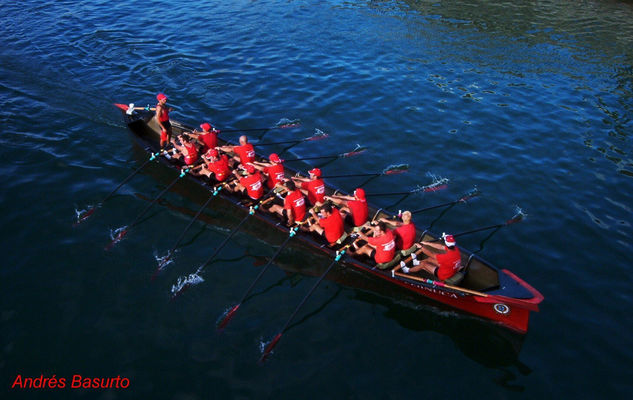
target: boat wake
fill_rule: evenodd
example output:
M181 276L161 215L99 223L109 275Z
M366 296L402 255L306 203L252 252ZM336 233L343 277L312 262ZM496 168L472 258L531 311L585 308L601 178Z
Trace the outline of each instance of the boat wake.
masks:
M172 299L176 298L178 296L185 290L190 287L198 284L204 282L204 280L199 274L201 270L200 267L196 272L189 275L185 277L179 277L177 282L173 285L171 289Z

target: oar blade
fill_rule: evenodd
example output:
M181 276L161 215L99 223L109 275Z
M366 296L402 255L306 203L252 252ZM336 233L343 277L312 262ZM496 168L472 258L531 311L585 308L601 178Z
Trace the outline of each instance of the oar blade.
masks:
M91 207L91 208L78 217L77 221L74 224L73 222L73 227L75 227L77 226L90 217L96 211L96 207Z
M270 354L281 338L283 333L281 332L280 332L271 340L265 348L259 360L259 363L262 363L266 361Z
M391 165L385 168L382 173L384 175L391 175L396 174L405 173L409 170L409 165L407 164L398 164L396 165Z
M349 152L345 153L343 153L339 156L342 158L347 158L362 154L363 153L367 150L367 147L365 146L356 145L358 146L353 150Z
M119 230L117 234L113 237L111 241L105 248L106 252L110 250L127 235L129 229L125 228L120 230Z
M224 330L224 329L232 319L236 311L237 311L241 304L237 304L231 308L222 318L217 325L216 328L220 332Z

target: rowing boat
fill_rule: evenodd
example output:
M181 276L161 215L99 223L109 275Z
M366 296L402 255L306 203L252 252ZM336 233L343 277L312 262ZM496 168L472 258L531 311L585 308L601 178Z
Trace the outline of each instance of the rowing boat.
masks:
M401 288L417 296L422 296L450 307L476 316L522 334L527 332L531 311L538 311L538 306L544 298L538 291L507 269L500 269L466 249L460 248L465 274L464 279L457 285L450 285L437 280L432 276L423 272L415 274L405 274L376 268L372 260L346 255L340 260L339 267L345 269L350 268L378 278L386 284ZM159 150L160 129L151 110L136 110L129 112L126 104L114 104L121 110L124 121L138 142L151 154ZM296 237L317 251L334 258L337 254L336 249L330 248L323 239L308 232L297 231ZM278 216L260 209L253 215L277 230L288 232L289 228L280 223ZM242 196L222 190L219 196L240 208L248 209L244 205ZM214 187L207 177L188 174L187 178L212 191ZM193 128L172 120L174 135L193 130ZM180 161L159 157L160 162L172 168L180 170L183 165ZM430 232L417 232L417 237L427 241L437 240L437 236ZM379 217L394 217L387 212L370 206L370 214ZM286 177L295 176L298 172L285 166ZM325 193L330 195L340 190L328 185ZM219 138L219 145L229 143ZM258 154L258 159L264 159Z

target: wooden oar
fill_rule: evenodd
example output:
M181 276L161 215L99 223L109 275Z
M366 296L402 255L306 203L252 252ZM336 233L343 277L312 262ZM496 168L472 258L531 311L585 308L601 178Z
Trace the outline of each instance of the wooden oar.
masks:
M313 135L305 138L285 141L271 142L259 142L252 144L255 146L265 146L269 145L288 144L296 144L309 141L315 141L325 139L329 137L329 135L324 133L318 133L318 132Z
M277 335L273 338L265 348L262 355L259 360L260 363L265 361L273 349L277 344L293 319L299 310L311 295L317 287L338 261L342 258L345 253L347 249L351 244L348 244L339 251L337 251L337 255L325 271L319 278L307 294L302 300L291 315Z
M222 133L245 132L263 131L267 131L275 129L282 129L299 127L302 124L299 122L290 122L285 124L277 125L271 127L259 128L232 129L222 130L221 131Z
M150 158L147 160L140 166L131 174L122 181L122 182L97 204L89 209L80 216L79 216L77 221L73 225L74 227L78 225L92 215L96 210L100 206L111 197L126 183L139 172L147 165L158 156L164 152L162 151L155 153L151 154Z
M158 267L152 276L152 280L154 279L163 267L169 260L189 229L198 218L202 212L215 197L217 196L224 186L228 184L232 179L215 186L211 196L207 200L194 216L179 237L173 246L164 258L160 262Z
M435 209L444 207L451 206L458 203L463 203L470 199L479 195L480 193L476 187L473 190L459 198L460 199L454 201L436 205L415 210L410 213L415 214L424 212Z
M105 248L105 250L109 250L117 243L123 239L130 229L134 227L145 213L162 197L169 189L177 183L179 179L180 179L186 175L190 168L188 167L183 169L180 174L151 201L137 216L132 223L128 225L117 234L112 240Z
M298 229L298 227L294 227L289 230L289 235L285 240L279 247L275 253L268 262L262 269L256 278L249 287L244 294L237 304L232 307L222 318L217 325L217 330L223 330L233 317L235 313L250 293L254 287L256 283L260 280L263 275L283 249L289 242L291 238L295 236Z
M331 159L346 158L354 156L362 153L366 151L368 147L357 145L355 149L349 152L331 155L324 156L304 157L289 159L285 159L286 162L291 161L317 160L318 159Z
M401 164L397 165L391 165L385 168L383 171L375 173L358 173L354 174L332 175L327 175L321 177L330 179L335 178L360 177L375 177L385 175L391 175L403 173L407 172L409 168L409 164Z
M249 207L249 212L229 234L214 251L210 257L198 268L195 274L198 275L202 272L206 266L212 262L214 258L218 255L220 251L239 230L244 223L248 220L250 216L255 214L255 212L260 206L275 198L273 197L267 197L276 189L274 188L267 193L254 205ZM178 296L191 285L187 282L183 285L180 288L178 284L172 286L172 300Z
M407 274L405 274L393 271L392 274L393 275L422 282L433 285L450 289L456 291L474 295L484 297L488 297L488 295L484 293L455 286L444 283L444 282L427 279Z

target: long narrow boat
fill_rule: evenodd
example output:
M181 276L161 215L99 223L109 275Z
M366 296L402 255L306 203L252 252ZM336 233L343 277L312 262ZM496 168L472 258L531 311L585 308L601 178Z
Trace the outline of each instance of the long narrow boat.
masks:
M466 277L457 285L451 285L438 281L432 276L423 272L408 275L377 269L371 260L349 256L343 257L340 262L341 268L351 268L377 277L387 285L394 285L408 291L492 322L519 333L527 333L530 311L538 311L538 306L544 298L538 291L507 269L500 269L467 250L460 247ZM157 152L159 148L160 129L154 118L154 113L146 109L136 110L129 112L126 104L114 104L122 111L123 119L139 143L149 152ZM299 231L296 236L304 243L309 245L316 250L334 258L337 252L328 246L322 238L308 232ZM288 229L276 215L260 210L253 215L274 228L288 233ZM223 191L218 194L238 207L244 208L242 196ZM213 187L213 183L203 176L188 175L187 178L195 181L210 191ZM172 120L174 135L193 130L193 128ZM171 168L178 169L182 168L182 163L174 160L160 157L160 161ZM370 206L370 215L381 217L394 217L384 211ZM418 232L416 237L426 240L436 240L437 236L428 232ZM287 177L294 176L298 172L286 167L285 172ZM333 194L336 190L332 187L326 187L326 194ZM227 143L219 138L219 145Z

